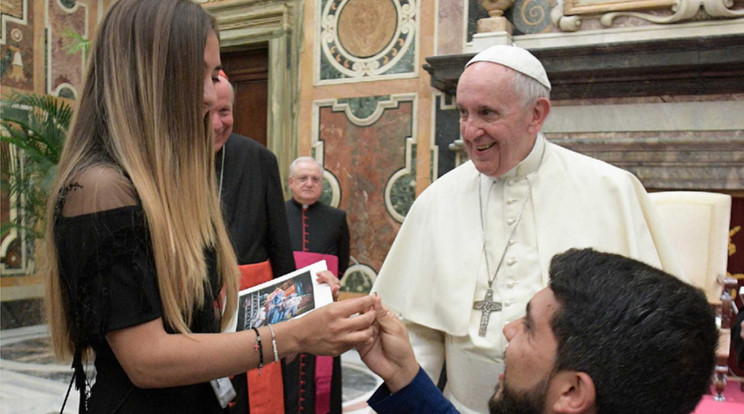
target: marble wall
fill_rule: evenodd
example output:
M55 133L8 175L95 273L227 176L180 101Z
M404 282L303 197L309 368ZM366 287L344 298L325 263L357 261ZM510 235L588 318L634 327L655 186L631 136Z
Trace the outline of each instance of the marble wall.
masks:
M301 80L300 123L312 127L300 130L298 155L312 155L325 166L326 201L347 211L350 226L352 263L343 281L344 290L361 293L369 289L412 202L421 176L417 169L421 152L426 153L423 162L426 167L423 186L429 183L428 166L429 162L430 104L432 94L422 69L423 57L432 54L435 34L434 3L420 0L319 0L306 3L304 48L300 64ZM459 53L463 33L458 34L450 49ZM463 27L455 22L449 30L461 31Z
M71 102L77 97L84 71L85 59L83 50L75 47L90 38L95 29L100 13L109 1L97 0L3 0L0 4L0 105L4 112L24 109L6 107L7 97L14 92L56 96ZM32 242L22 231L12 231L2 236L0 243L0 297L3 302L3 325L7 314L20 321L26 312L20 310L20 316L4 304L11 303L22 303L40 297L42 291L31 260L34 249ZM0 195L0 208L3 224L18 217L13 202L4 190ZM17 157L22 155L4 143L4 153ZM33 314L31 320L38 320L38 314ZM25 305L18 309L28 309Z
M0 84L3 88L3 96L12 90L40 93L74 99L81 82L84 70L85 57L82 51L73 49L82 39L88 39L95 28L99 9L101 2L97 0L3 0L1 11L2 31L0 35Z
M322 161L330 179L329 186L335 193L332 200L338 200L337 206L347 211L351 232L351 253L353 257L351 271L368 272L381 266L387 252L385 247L391 245L402 220L411 204L414 196L415 174L411 167L415 149L412 145L413 119L416 103L414 94L413 95L382 96L316 102L318 136L313 145L313 155Z

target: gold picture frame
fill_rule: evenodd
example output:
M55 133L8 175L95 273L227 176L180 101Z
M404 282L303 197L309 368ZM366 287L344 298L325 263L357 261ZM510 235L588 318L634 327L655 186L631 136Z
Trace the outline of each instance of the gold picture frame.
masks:
M563 11L563 16L598 14L614 12L646 10L650 9L669 8L675 4L677 0L564 0Z

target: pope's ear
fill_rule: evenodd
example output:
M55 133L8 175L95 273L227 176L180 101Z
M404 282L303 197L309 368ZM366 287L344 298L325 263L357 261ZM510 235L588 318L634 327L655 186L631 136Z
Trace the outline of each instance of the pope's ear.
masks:
M553 380L553 397L549 402L551 408L551 412L555 413L570 414L596 413L596 392L593 380L586 372L562 372L557 374Z
M551 102L546 98L542 97L537 99L535 103L532 106L532 117L529 128L531 133L535 133L539 132L548 116L551 108Z

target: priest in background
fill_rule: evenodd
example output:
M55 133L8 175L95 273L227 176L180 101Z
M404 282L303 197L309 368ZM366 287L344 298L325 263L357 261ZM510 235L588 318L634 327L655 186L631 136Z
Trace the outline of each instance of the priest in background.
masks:
M300 268L320 260L325 260L329 269L337 278L341 278L348 267L350 255L350 237L345 211L324 204L319 201L323 190L322 176L323 168L313 157L299 157L290 165L288 182L293 197L286 202L286 219L288 223L292 247L294 251L296 263ZM299 395L299 401L287 402L287 412L297 412L323 414L327 413L342 414L342 390L340 358L305 354L300 354L296 359L286 365L284 373L285 392Z
M502 332L505 325L522 317L528 300L548 284L548 266L553 255L568 249L586 247L634 258L679 277L683 276L661 223L641 183L629 172L549 143L539 131L549 114L551 85L542 64L530 52L516 46L494 46L477 54L466 66L457 86L457 105L460 115L460 133L470 160L432 183L414 202L381 269L373 289L389 307L404 318L418 362L434 382L445 383L444 394L462 413L483 413L504 366L503 357L507 342Z
M283 194L277 160L273 153L254 140L232 133L234 120L233 110L234 90L222 71L215 85L218 100L211 110L212 126L215 132L214 144L217 178L224 219L241 272L240 289L245 289L294 271L295 265L285 215ZM245 374L235 376L232 381L238 395L231 408L231 412L244 414L250 412L284 412L284 395L281 368L273 363L263 368L261 377L255 370Z

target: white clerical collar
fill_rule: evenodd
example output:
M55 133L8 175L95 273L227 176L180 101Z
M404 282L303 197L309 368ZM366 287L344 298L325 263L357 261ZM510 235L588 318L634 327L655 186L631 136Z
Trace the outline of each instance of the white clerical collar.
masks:
M502 180L507 178L522 177L526 176L536 171L540 165L545 146L545 139L542 133L538 133L532 149L528 155L518 164L500 177L488 177L495 181Z

